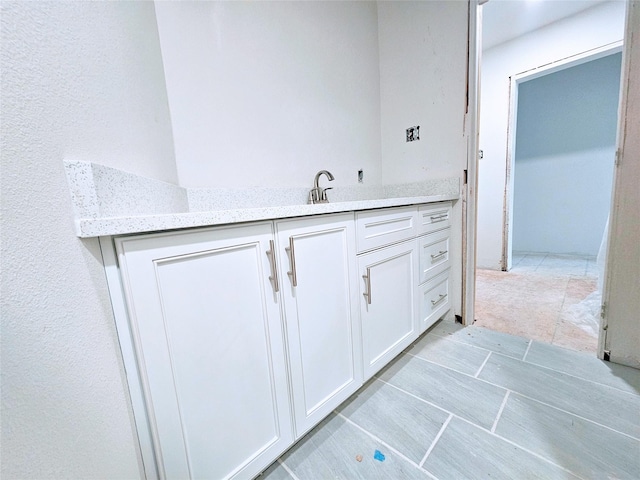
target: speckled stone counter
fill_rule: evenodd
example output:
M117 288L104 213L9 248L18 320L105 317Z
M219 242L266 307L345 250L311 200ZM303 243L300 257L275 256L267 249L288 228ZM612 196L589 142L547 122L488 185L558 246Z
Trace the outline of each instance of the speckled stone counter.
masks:
M87 162L73 161L65 164L75 216L76 234L82 238L169 230L343 212L455 200L460 196L459 178L450 178L400 185L366 186L361 185L336 188L330 192L330 203L313 205L305 204L309 188L267 188L263 187L234 189L187 189L163 182L142 177L108 167Z

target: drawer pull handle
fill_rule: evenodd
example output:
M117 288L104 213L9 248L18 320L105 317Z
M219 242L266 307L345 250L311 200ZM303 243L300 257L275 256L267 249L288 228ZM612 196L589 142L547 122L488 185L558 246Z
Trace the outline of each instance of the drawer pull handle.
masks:
M370 269L371 268L367 267L366 274L361 276L365 281L365 291L363 295L367 300L367 304L370 305L371 303L371 292Z
M431 257L432 261L437 259L443 256L448 253L448 250L444 250L446 251L438 251L440 252L436 254L432 254Z
M432 306L434 306L438 304L444 300L447 296L447 294L440 294L438 299L434 300L431 300Z
M289 238L289 247L285 247L285 249L288 253L290 258L290 266L291 270L286 273L291 277L293 287L297 287L297 278L295 258L294 239L291 235Z
M274 240L269 240L270 248L266 253L269 259L271 274L268 279L273 282L274 291L277 293L279 290L279 283L276 263L275 252Z
M430 217L431 221L434 222L439 222L448 219L448 214L446 213L442 214L436 215Z

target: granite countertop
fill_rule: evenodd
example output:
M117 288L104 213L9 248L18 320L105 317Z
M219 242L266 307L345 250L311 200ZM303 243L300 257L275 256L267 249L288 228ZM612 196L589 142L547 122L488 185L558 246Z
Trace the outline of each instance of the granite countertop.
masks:
M333 213L354 211L455 200L460 196L459 178L449 178L399 185L338 187L331 192L330 203L310 205L306 204L307 188L267 188L261 187L237 189L188 189L89 162L64 162L74 208L76 231L77 236L83 238L170 230Z

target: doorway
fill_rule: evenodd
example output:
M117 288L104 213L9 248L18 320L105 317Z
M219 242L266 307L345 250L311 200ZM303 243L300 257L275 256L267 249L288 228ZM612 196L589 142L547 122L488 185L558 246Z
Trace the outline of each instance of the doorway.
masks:
M478 228L499 229L502 233L494 263L488 265L480 247L478 253L475 313L476 324L542 341L593 352L597 350L597 318L595 325L588 325L590 333L577 324L586 312L598 316L601 300L591 297L589 305L584 302L597 288L597 258L609 209L616 135L621 42L566 58L504 78L511 86L511 104L504 107L512 112L509 133L506 189L503 176L499 202L504 206L502 224L483 225L483 212L479 207ZM541 89L554 106L559 106L574 93L580 93L586 98L585 88L565 78L574 88L559 94L548 90L554 79L584 73L579 70L598 70L598 63L617 63L617 77L613 81L615 91L608 96L614 98L605 115L602 105L589 106L598 121L610 121L607 128L584 125L585 113L574 112L573 126L575 131L563 131L559 126L559 119L544 111L540 95ZM480 147L486 155L500 155L499 149L485 148L486 139L481 136ZM610 133L608 142L600 142L598 135L603 129ZM519 103L529 107L528 116L518 115ZM606 186L606 191L595 194L593 183ZM485 160L479 160L478 176L482 179ZM598 86L600 79L586 81L587 86ZM576 193L566 186L582 187L583 193ZM561 132L556 138L543 136L555 131ZM575 133L590 131L586 139ZM480 180L478 194L482 196L483 184ZM488 107L483 93L483 112ZM581 106L587 106L587 99L583 97ZM598 172L596 166L608 168ZM572 239L567 230L576 233ZM483 72L482 89L486 86Z
M503 231L502 271L510 271L513 265L512 252L570 254L596 257L600 246L610 206L614 162L621 64L621 45L612 45L510 77L510 103Z

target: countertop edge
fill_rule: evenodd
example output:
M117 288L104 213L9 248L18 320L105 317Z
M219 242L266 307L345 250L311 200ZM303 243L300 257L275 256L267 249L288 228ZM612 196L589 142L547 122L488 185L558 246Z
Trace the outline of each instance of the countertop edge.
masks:
M92 238L96 237L146 233L203 227L291 218L325 214L367 210L390 207L415 205L419 204L459 200L460 193L449 194L350 201L311 205L295 205L208 211L198 212L172 213L168 214L76 219L76 235L81 238Z

